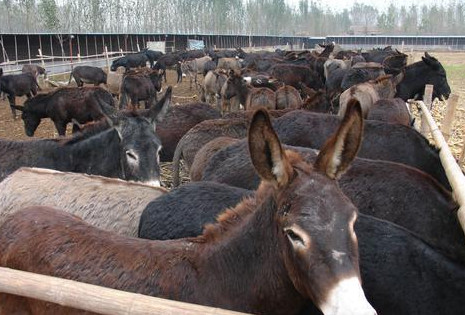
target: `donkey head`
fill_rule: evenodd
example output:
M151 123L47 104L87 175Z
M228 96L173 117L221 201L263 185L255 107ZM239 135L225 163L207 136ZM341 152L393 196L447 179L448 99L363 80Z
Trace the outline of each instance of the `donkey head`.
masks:
M421 58L425 64L429 67L429 71L427 77L427 84L432 84L434 87L433 94L433 98L437 97L438 98L448 98L451 92L450 86L448 84L446 72L441 63L435 58L430 55L425 51L425 56Z
M162 147L161 141L156 133L156 123L162 121L168 110L171 99L172 88L168 87L164 97L156 104L151 107L145 116L125 117L126 116L113 118L113 122L120 135L122 155L122 162L125 173L126 180L134 180L148 183L156 186L160 186L160 176L159 153Z
M262 181L257 193L267 185L271 187L276 210L274 219L277 225L278 241L282 250L280 254L289 277L295 288L303 297L309 298L326 314L376 314L365 298L361 285L358 257L357 239L354 230L354 223L357 217L357 209L341 191L335 180L347 169L360 147L363 125L360 104L352 99L338 132L326 142L313 166L304 161L298 154L292 151L284 151L277 136L272 127L267 112L259 109L253 117L249 133L249 146L252 162Z

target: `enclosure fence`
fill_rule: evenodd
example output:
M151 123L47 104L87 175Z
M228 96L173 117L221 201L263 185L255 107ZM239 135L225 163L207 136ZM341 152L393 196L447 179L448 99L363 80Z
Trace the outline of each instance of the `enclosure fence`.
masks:
M441 162L452 189L453 196L459 207L457 216L465 234L465 177L459 165L453 155L447 143L450 133L452 123L458 101L458 96L453 94L450 96L442 126L442 133L430 112L432 105L432 99L433 85L425 85L425 92L424 101L419 101L409 100L410 106L415 105L419 108L421 115L421 132L426 137L430 132L438 149ZM465 150L465 142L464 144L459 162L463 164L463 158Z
M6 268L0 267L0 292L32 298L54 303L65 306L102 314L115 315L236 315L246 314L217 308L163 299L154 297L107 288L75 281Z

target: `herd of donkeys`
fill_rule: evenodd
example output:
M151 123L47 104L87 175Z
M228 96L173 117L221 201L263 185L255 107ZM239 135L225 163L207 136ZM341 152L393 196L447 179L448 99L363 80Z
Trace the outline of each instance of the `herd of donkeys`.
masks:
M63 278L126 291L255 314L323 314L327 315L384 314L463 314L465 287L465 236L456 216L457 206L436 148L414 128L405 101L423 94L425 84L434 84L433 96L447 98L451 93L442 64L428 53L417 64L392 66L404 54L387 48L362 54L348 51L334 52L334 45L326 45L322 53L302 52L245 53L242 49L221 52L205 51L197 56L180 55L173 64L181 73L192 74L201 93L208 93L207 75L216 78L215 105L203 102L172 105L173 88L169 86L161 93L162 79L168 65L153 63L167 54L160 54L151 62L147 49L135 56L115 61L111 71L124 66L119 88L120 107L109 87L86 86L88 73L103 75L105 85L111 73L76 66L72 74L79 86L36 95L38 68L32 67L20 75L0 75L0 90L8 96L14 119L19 109L27 136L32 136L43 118L51 118L61 138L19 141L0 139L0 266ZM17 295L0 293L0 314L79 314L80 310ZM173 189L162 188L160 162L173 162ZM279 89L296 90L300 101L296 104L277 97ZM153 70L132 69L127 59L143 58ZM222 57L240 61L240 68L218 69ZM199 60L207 55L216 66L204 73ZM180 168L189 170L189 183L180 183ZM15 96L29 95L23 106L15 104ZM359 55L364 57L365 67L353 68ZM65 137L67 124L72 122L74 134ZM197 73L203 74L204 83L197 83ZM314 72L322 83L308 77ZM139 109L138 101L145 101L145 109ZM384 56L381 62L368 59L377 57Z

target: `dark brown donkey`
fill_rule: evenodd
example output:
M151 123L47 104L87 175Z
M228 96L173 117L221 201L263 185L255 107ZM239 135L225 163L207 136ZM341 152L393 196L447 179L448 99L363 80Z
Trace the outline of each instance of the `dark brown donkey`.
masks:
M341 191L335 180L349 165L354 158L360 145L363 124L360 107L351 107L336 134L326 143L314 165L306 163L299 154L283 150L266 111L258 110L253 117L248 136L251 160L262 181L254 197L246 198L234 208L225 211L215 224L206 225L201 236L169 241L153 241L125 237L95 228L64 212L37 206L10 216L0 228L0 265L7 267L81 281L128 291L258 314L297 314L310 299L326 314L376 314L365 298L360 282L357 239L353 229L358 210ZM21 312L68 314L75 311L40 301L11 295L0 295L0 304L4 313Z

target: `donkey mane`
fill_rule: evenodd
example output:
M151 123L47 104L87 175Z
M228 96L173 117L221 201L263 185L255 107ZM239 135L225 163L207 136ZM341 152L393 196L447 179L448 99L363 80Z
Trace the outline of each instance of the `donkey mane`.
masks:
M27 100L27 103L31 104L31 103L33 104L37 102L41 102L45 100L50 98L55 92L52 93L38 94L29 100Z
M424 67L428 67L428 65L422 60L420 60L418 61L406 66L405 68L406 70L410 69L414 69ZM434 57L430 57L430 59L434 60L434 61L439 63L439 61L435 58Z
M259 205L263 204L272 193L273 188L272 184L262 182L256 191L254 195L244 198L235 208L228 208L218 215L216 222L204 225L203 234L193 239L194 242L203 243L221 239L226 234L224 233L241 222L245 222L255 210L261 208ZM307 172L311 171L312 167L304 160L300 154L295 151L289 150L284 150L291 165L305 166L300 168Z
M64 146L68 145L72 145L90 138L107 130L110 128L106 121L103 121L92 125L91 127L87 128L83 131L74 135L70 138L65 138L61 139L60 143Z

